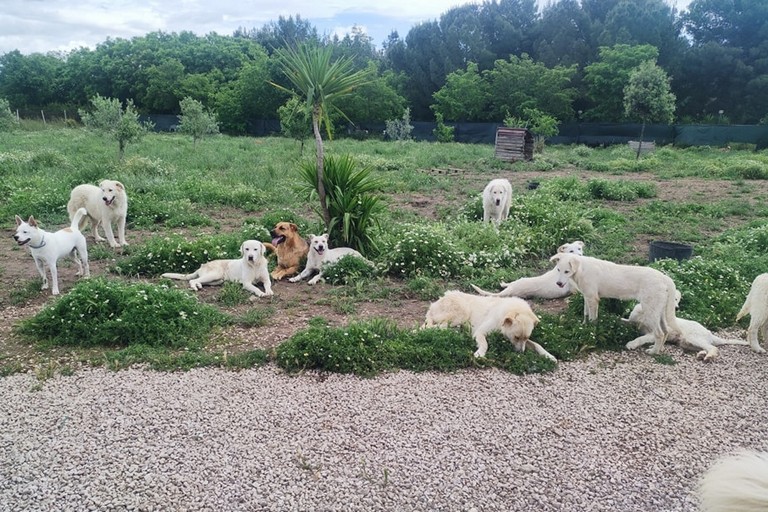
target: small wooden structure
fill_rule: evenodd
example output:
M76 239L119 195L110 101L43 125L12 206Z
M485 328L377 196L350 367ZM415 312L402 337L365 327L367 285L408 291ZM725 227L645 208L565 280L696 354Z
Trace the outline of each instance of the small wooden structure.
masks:
M495 147L495 157L501 160L506 161L533 160L534 138L531 132L524 128L498 127L496 132Z

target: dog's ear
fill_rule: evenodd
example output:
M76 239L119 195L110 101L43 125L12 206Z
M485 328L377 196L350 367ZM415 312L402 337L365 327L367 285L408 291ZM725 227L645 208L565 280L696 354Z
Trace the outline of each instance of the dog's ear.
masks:
M574 257L569 260L571 270L573 275L577 273L580 267L581 261L578 257Z
M33 216L30 216L27 222L30 226L36 227L38 226L37 222L34 218Z
M298 231L298 226L294 223L290 223L290 227L291 231L296 232Z
M20 216L16 215L15 216L16 225L18 226L21 225L23 223L23 219Z
M244 255L244 250L245 242L243 242L240 247L239 249L241 256Z
M119 181L115 181L115 185L117 189L123 190L125 189L124 185L120 182Z
M550 259L551 262L555 262L556 263L560 261L561 255L560 253L553 255Z
M585 244L583 241L578 240L573 242L572 241L572 245L575 245L583 249L583 248Z
M518 312L513 312L515 313L510 313L506 315L503 321L503 325L506 326L513 326L518 316Z

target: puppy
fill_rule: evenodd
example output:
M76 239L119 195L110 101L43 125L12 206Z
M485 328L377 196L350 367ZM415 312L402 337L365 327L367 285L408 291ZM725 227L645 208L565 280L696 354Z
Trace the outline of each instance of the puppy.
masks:
M484 189L482 194L483 202L483 222L486 223L490 221L497 225L502 221L507 219L511 203L512 191L512 187L510 183L507 179L494 179L489 182Z
M74 260L78 266L77 276L90 277L86 239L78 228L80 221L87 213L86 208L79 208L74 214L70 226L53 233L47 232L40 228L32 215L25 223L17 214L15 218L17 227L16 232L13 236L18 245L29 247L37 269L43 281L42 290L48 289L49 285L45 270L46 265L49 269L51 276L51 290L53 295L59 295L57 263L59 259L69 254L73 255Z
M565 297L573 293L569 282L562 287L557 285L557 270L554 268L539 276L522 278L512 282L502 282L501 285L505 289L497 293L487 292L472 284L473 289L481 295L489 296L506 297L514 296L524 298L535 297L549 299ZM583 255L584 242L580 241L563 244L558 249L558 253L567 253Z
M751 317L747 333L747 339L752 350L759 353L764 353L765 349L760 346L757 334L761 334L764 341L768 340L768 272L757 276L754 280L744 303L736 318L737 321L749 313Z
M287 222L278 222L271 232L272 242L264 244L267 249L273 251L277 256L277 265L273 270L271 274L276 281L293 275L299 272L302 263L307 256L309 247L306 241L298 234L298 227L296 224Z
M328 234L322 235L310 235L310 247L305 268L300 274L289 279L290 282L298 282L311 276L316 273L317 274L308 281L308 285L314 285L322 279L322 267L327 264L336 262L343 257L349 255L360 258L369 263L359 252L351 248L343 247L330 249L328 245Z
M702 512L763 512L768 510L768 453L749 450L745 450L720 458L714 465L707 470L700 480L698 486L698 494L700 498Z
M240 282L244 289L258 297L269 296L273 295L265 252L264 246L261 242L254 240L246 240L241 245L240 250L242 257L238 259L227 259L215 260L205 263L201 267L191 274L170 273L163 273L162 277L173 279L188 280L191 288L196 291L201 289L205 285L217 285L227 281ZM264 289L263 293L254 283L262 282Z
M97 242L106 240L100 236L98 229L101 225L105 233L106 239L110 246L114 248L128 245L125 238L125 228L128 204L128 200L125 188L121 182L112 180L102 180L98 186L86 184L76 186L71 192L67 208L71 220L78 208L85 208L88 213L94 238ZM112 226L116 221L118 238L116 242ZM84 227L85 221L84 219L80 228Z
M651 354L659 354L670 332L680 332L675 315L675 305L676 288L672 279L659 271L650 267L623 265L586 256L565 253L552 256L551 261L555 262L558 273L556 284L562 288L570 282L572 289L581 292L584 298L584 314L585 320L593 321L597 319L599 302L601 297L625 300L637 300L642 306L649 332L627 343L627 349L635 349L651 341L655 343L647 352Z
M555 357L550 354L539 344L529 339L532 332L539 320L525 300L516 297L506 298L477 296L457 291L448 291L438 300L430 305L422 328L460 326L469 322L477 347L474 357L484 357L487 351L487 334L494 331L499 331L514 344L516 351L523 352L527 347L556 362Z
M748 345L746 341L734 339L724 339L714 334L698 322L677 317L676 321L680 331L669 332L668 341L675 342L684 350L698 350L697 359L707 362L714 361L719 355L718 345ZM644 335L650 333L649 320L644 317L642 304L637 304L632 311L627 319L622 319L623 322L635 324ZM680 292L676 290L676 305L679 304L681 296Z

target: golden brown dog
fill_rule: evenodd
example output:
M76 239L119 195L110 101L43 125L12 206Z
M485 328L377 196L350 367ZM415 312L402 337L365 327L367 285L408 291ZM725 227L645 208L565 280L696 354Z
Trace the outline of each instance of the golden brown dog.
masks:
M271 274L273 279L278 280L294 275L300 271L303 263L307 256L309 247L305 239L299 235L298 228L296 224L288 222L278 222L270 233L272 237L272 243L265 243L264 246L275 253L277 257L277 265L273 270Z

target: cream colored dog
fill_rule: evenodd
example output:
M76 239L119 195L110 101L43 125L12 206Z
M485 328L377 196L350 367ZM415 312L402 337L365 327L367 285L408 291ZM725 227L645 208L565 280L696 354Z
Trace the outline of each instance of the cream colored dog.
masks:
M255 240L247 240L241 244L240 250L242 257L238 259L227 259L215 260L205 263L201 267L191 274L170 273L163 273L162 277L173 279L188 280L191 288L196 291L201 289L205 285L218 285L226 281L240 282L243 288L258 297L269 296L273 295L267 261L264 255L265 251L263 244ZM254 283L263 283L264 289L263 293Z
M719 355L718 346L727 345L747 345L747 341L735 339L724 339L714 334L698 322L677 317L676 320L679 330L670 332L667 341L676 342L682 349L697 351L697 359L707 362L714 361ZM641 333L646 334L650 332L649 324L653 322L644 317L642 305L637 303L627 319L621 319L625 322L631 323L637 326ZM680 292L676 290L676 305L680 302Z
M484 224L490 221L497 225L502 221L507 219L511 203L512 193L512 187L510 183L507 179L494 179L489 182L484 189L482 194L484 215L483 220Z
M42 290L48 289L49 284L45 270L47 266L51 275L51 290L53 295L59 295L57 261L63 257L72 254L79 270L76 275L86 277L90 275L86 240L83 234L78 229L79 222L87 213L83 207L75 212L70 226L52 233L47 232L40 228L32 215L25 223L17 214L15 218L17 226L16 232L13 236L18 245L29 247L37 269L43 281Z
M522 278L515 281L507 283L502 281L501 286L505 288L497 293L488 292L483 290L475 285L470 285L481 295L503 297L508 297L512 296L524 298L535 297L547 299L551 299L565 297L572 293L570 282L566 283L564 287L557 286L557 270L554 268L539 276ZM558 249L557 253L567 253L583 255L584 242L580 241L563 244Z
M712 466L708 469L699 481L698 492L700 499L702 512L765 512L768 508L768 453L751 450L744 450L721 458Z
M751 317L747 333L747 339L753 351L764 354L765 350L760 346L758 335L762 334L763 341L768 340L768 273L757 275L754 280L744 303L736 318L737 321L749 313Z
M470 324L472 333L477 345L477 350L474 354L475 357L484 357L487 351L487 335L494 331L499 331L514 344L516 350L522 352L528 347L555 362L557 360L539 344L529 339L532 332L539 320L525 300L515 297L507 298L478 296L456 291L447 291L440 299L430 305L422 328L437 327L443 328L460 326L464 324Z
M368 262L359 252L351 248L342 247L330 249L328 245L328 234L310 235L309 250L306 265L303 271L299 274L289 279L290 282L298 282L309 277L313 274L317 274L309 280L307 284L313 285L320 281L323 277L322 267L325 265L336 262L345 256L351 256L360 258Z
M112 180L102 180L98 186L86 184L76 186L71 192L67 208L71 219L79 207L85 208L88 213L94 238L97 242L106 240L97 232L99 227L103 228L108 243L112 248L128 245L125 238L125 229L128 204L128 200L125 188L121 182ZM115 238L112 226L113 222L117 224L117 242ZM80 230L84 227L85 219L81 223Z
M621 265L608 261L590 257L564 253L553 256L550 261L555 262L558 273L557 286L564 287L570 282L572 287L584 296L584 318L593 321L597 319L600 298L613 298L623 300L636 300L642 305L649 333L627 343L627 349L635 349L653 340L654 345L646 351L651 354L659 354L670 332L680 332L675 315L675 302L676 288L672 279L659 271L649 267Z

